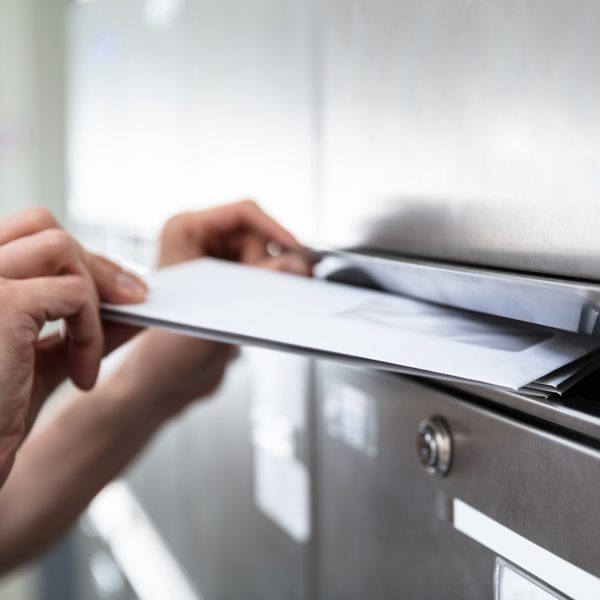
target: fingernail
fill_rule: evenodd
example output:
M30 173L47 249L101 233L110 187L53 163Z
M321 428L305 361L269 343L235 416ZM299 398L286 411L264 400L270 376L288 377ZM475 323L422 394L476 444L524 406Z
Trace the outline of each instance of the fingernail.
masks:
M145 285L133 275L126 273L119 273L116 278L117 285L123 293L129 296L139 298L144 298L147 292L147 289Z

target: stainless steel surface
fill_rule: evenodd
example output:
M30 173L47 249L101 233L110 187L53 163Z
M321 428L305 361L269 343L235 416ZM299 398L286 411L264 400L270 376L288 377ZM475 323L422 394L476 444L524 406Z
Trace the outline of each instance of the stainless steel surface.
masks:
M322 364L319 370L320 406L339 385L352 386L375 401L380 438L378 456L367 456L328 433L327 423L320 423L318 437L321 454L318 477L319 567L319 598L346 598L469 599L492 598L496 554L452 528L452 499L461 499L523 537L593 575L600 576L600 532L592 524L600 517L600 451L589 446L574 442L535 426L496 414L451 394L401 377ZM453 466L446 479L431 478L414 457L414 434L420 422L431 414L443 416L453 434Z
M201 594L209 600L236 600L240 598L251 600L304 600L310 597L309 558L307 545L298 543L258 510L254 501L253 460L250 414L251 405L252 369L246 360L239 360L216 395L191 409L166 432L159 439L131 471L128 478L137 495Z
M73 566L74 576L74 598L84 598L88 600L138 600L137 595L119 569L105 544L88 525L84 522L74 531L73 540L76 550L74 554L76 562ZM53 595L49 595L48 600L53 599Z
M126 589L126 581L114 559L110 553L106 550L98 550L90 557L90 572L96 594L100 598L104 600L116 600L124 597Z
M447 475L451 465L452 451L452 440L450 431L444 419L436 416L422 421L419 425L417 435L417 453L422 465L428 473L443 476Z
M322 238L331 245L362 245L388 252L573 277L600 279L600 242L596 224L600 215L600 109L600 5L593 0L447 1L328 0L322 9L321 122L322 150Z
M528 397L514 392L467 384L445 384L441 387L454 394L458 392L475 401L483 399L499 406L508 408L513 411L519 411L524 416L528 415L547 422L549 426L557 426L596 440L600 440L600 402L597 398L597 390L600 383L598 373L575 387L562 398L545 399Z

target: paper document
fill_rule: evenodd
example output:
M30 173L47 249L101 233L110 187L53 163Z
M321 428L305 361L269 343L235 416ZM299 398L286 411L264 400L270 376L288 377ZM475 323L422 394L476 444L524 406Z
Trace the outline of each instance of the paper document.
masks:
M248 344L307 354L406 373L473 381L518 390L543 378L542 391L554 381L547 376L588 355L600 347L600 338L555 331L526 325L522 323L457 310L382 292L363 289L347 285L274 272L210 258L203 259L156 271L148 277L150 292L145 304L123 306L105 305L102 312L105 318L136 324L159 327L195 336L239 344ZM555 380L560 384L566 377L559 377Z

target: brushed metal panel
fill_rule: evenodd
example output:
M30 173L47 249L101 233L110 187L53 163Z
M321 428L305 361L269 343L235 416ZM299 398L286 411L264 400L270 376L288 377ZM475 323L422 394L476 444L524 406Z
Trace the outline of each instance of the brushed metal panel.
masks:
M296 542L255 507L253 483L253 450L249 417L250 394L252 371L245 359L238 359L223 385L213 397L192 407L165 432L129 473L128 478L138 497L174 552L180 564L202 595L209 600L278 600L282 598L302 600L310 597L308 545Z
M88 600L106 600L110 595L110 600L140 600L124 577L122 581L122 588L115 586L108 594L99 588L92 572L94 560L100 555L108 557L108 550L104 543L90 531L85 530L80 526L74 531L70 540L75 549L72 562L69 567L73 571L67 571L69 577L74 579L74 588L72 598L84 598ZM64 589L49 591L45 590L42 599L49 600L56 598L62 598L70 600L71 596L67 595ZM64 581L67 577L64 570L60 574L60 580Z
M492 402L535 417L551 424L566 428L578 434L600 441L600 402L596 399L598 387L600 383L600 373L596 373L587 377L576 385L561 398L544 399L528 397L511 392L478 386L458 384L452 384L448 385L452 395L463 392L470 397L483 398Z
M600 510L597 500L600 493L600 452L477 407L453 395L398 376L322 364L320 370L321 406L330 392L351 385L374 400L377 415L378 449L376 456L365 455L328 434L324 421L319 430L318 521L320 525L318 583L321 598L340 598L475 599L491 597L495 554L453 529L451 503L456 496L531 541L592 574L600 576L600 532L589 524L597 521ZM438 414L446 419L453 437L454 447L451 470L445 479L431 477L421 467L414 447L419 422Z
M323 239L332 245L363 245L375 249L468 263L594 279L600 279L600 240L596 224L600 215L600 55L600 5L592 0L516 0L506 1L470 0L328 0L323 8L321 122L322 151Z

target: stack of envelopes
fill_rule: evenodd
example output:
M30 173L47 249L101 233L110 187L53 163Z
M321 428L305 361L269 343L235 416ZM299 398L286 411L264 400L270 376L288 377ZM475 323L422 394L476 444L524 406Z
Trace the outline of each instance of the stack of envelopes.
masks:
M255 345L403 373L501 387L538 397L560 394L600 364L600 338L535 326L516 321L450 308L398 295L321 280L274 272L210 258L205 258L150 273L148 279L150 293L145 304L123 306L105 305L102 312L105 318L122 322L162 328L194 336L236 344Z

